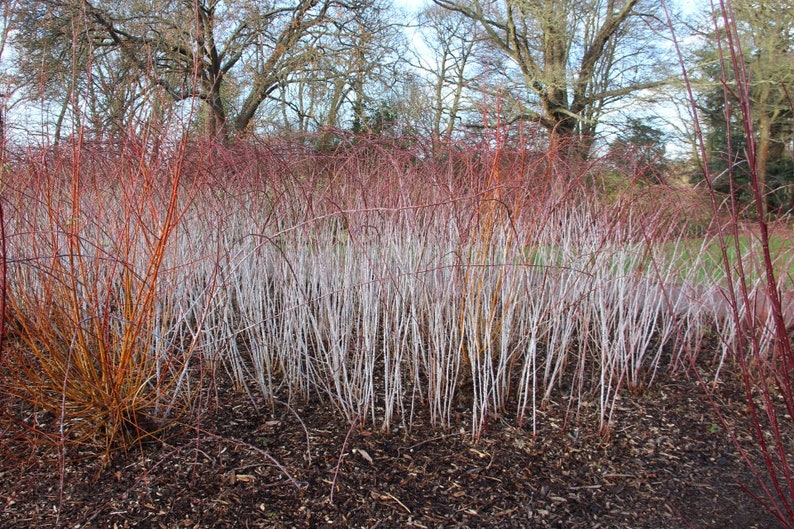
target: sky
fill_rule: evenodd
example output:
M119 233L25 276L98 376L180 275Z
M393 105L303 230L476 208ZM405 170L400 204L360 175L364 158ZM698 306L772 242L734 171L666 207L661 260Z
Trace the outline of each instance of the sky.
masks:
M394 0L394 5L402 8L406 10L412 14L415 14L432 0Z

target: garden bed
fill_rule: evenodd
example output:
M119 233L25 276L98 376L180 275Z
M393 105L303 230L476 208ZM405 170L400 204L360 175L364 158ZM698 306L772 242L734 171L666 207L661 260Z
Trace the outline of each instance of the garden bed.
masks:
M54 527L584 527L639 528L681 527L774 528L777 522L737 484L755 485L698 383L684 376L674 381L666 379L640 396L621 395L608 439L597 433L598 415L595 405L582 405L580 418L564 421L566 402L553 403L539 415L536 438L529 430L516 427L512 417L492 417L479 440L471 439L470 409L456 406L456 426L446 432L428 427L426 417L416 417L410 431L398 426L388 434L368 425L352 427L318 402L289 407L282 403L253 402L247 395L224 389L215 395L199 426L183 427L116 457L104 467L98 455L70 447L64 455L45 444L30 445L6 430L2 438L3 464L0 473L0 526L7 528ZM750 432L738 377L724 372L717 393L725 417L740 435ZM55 418L19 409L15 410L29 425L36 419L46 433Z

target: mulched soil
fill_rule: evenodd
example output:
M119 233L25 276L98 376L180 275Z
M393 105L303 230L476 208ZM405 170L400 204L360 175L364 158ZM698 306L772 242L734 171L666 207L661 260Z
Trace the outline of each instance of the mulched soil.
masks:
M580 419L564 425L565 403L554 404L537 418L537 436L508 417L494 419L480 439L472 440L466 411L461 409L459 425L447 433L431 429L420 415L409 430L398 427L387 434L370 425L351 427L319 402L289 407L281 403L253 403L247 395L230 391L218 393L215 404L196 425L116 456L105 466L91 453L71 446L61 458L58 449L12 436L13 429L0 430L4 458L0 471L0 527L194 528L391 527L465 528L561 527L570 528L666 528L670 527L777 528L776 520L736 484L740 481L753 485L752 479L697 383L680 376L675 381L667 380L639 396L623 396L615 413L613 428L607 438L596 431L595 405L585 403ZM728 375L719 392L723 411L742 437L750 430L737 378ZM13 403L0 402L8 412ZM53 418L38 416L39 423Z

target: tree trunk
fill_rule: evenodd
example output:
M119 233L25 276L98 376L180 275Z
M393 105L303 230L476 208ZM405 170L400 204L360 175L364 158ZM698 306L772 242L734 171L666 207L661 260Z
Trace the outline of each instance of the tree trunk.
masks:
M759 136L758 141L758 147L756 153L756 161L755 165L757 180L761 196L761 211L758 212L759 218L766 220L768 216L769 193L767 187L768 175L767 177L770 146L771 140L770 136L771 118L766 112L762 112L759 119L758 132Z
M209 139L224 142L228 140L229 136L225 111L219 94L213 94L210 101L207 104L207 110L206 133Z

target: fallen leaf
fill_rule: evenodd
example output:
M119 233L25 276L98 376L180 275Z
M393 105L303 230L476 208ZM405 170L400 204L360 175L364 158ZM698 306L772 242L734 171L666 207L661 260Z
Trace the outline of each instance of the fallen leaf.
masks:
M369 463L371 464L373 463L373 459L372 458L365 450L361 449L353 449L352 452L357 453L364 459Z

